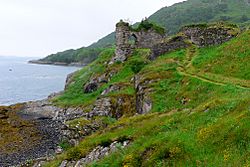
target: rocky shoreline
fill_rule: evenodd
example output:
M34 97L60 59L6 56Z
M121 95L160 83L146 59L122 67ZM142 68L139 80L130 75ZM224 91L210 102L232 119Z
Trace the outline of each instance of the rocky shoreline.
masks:
M53 155L58 145L62 138L62 132L61 128L63 127L61 121L56 121L50 118L37 114L30 114L24 113L19 110L23 108L23 105L21 105L16 109L14 109L18 104L15 106L5 107L1 107L1 114L0 122L1 126L0 133L1 140L0 159L0 167L16 166L20 166L30 161L35 160L39 158L47 158Z
M79 140L102 127L108 126L99 122L91 121L93 116L103 115L96 110L86 113L80 108L62 108L55 106L50 102L50 98L42 100L35 101L4 107L0 107L0 139L7 140L2 147L7 147L11 146L12 150L5 150L0 148L0 167L17 166L23 166L31 163L32 164L36 162L43 162L51 159L57 154L60 142L67 141L71 146L77 145ZM80 129L73 127L69 127L65 122L79 118L81 118L90 121L90 123ZM8 124L8 128L18 129L15 135L23 139L21 142L19 140L15 141L11 141L5 134L9 134L13 131L4 129ZM80 130L82 134L78 134ZM8 116L12 114L15 116Z
M62 93L54 93L49 95L47 99L28 102L20 104L16 104L9 106L0 106L0 167L17 166L28 166L26 165L34 162L48 160L54 157L58 152L60 142L65 141L69 141L72 145L76 145L79 139L79 135L73 133L71 129L66 125L66 121L81 117L87 117L86 113L84 113L82 109L76 108L61 108L53 105L50 101L50 99L61 94ZM73 75L69 75L68 78L71 76ZM63 151L60 147L61 152Z

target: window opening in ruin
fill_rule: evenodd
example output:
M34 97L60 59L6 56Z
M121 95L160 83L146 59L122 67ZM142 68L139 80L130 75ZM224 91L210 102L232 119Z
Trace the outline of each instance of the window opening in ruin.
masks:
M137 38L135 34L132 34L129 38L129 44L133 45L133 46L137 45L138 41L137 42Z

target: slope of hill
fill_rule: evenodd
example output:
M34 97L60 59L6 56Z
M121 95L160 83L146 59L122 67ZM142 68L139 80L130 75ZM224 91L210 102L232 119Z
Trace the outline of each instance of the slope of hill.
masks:
M166 7L161 9L151 16L150 15L149 19L163 26L169 30L169 34L173 34L179 31L180 27L190 24L197 23L209 22L226 21L243 25L250 23L250 6L247 1L243 0L237 0L239 1L231 0L189 0L184 2L176 4L170 7Z
M225 21L236 23L242 26L250 26L250 3L246 0L197 0L189 0L174 5L169 7L165 7L156 12L156 13L149 17L149 20L158 24L164 27L168 30L168 34L172 35L179 31L182 26L189 24L206 22ZM78 61L82 62L86 64L93 60L98 56L99 52L97 51L93 51L93 49L100 48L112 47L114 43L115 37L113 32L97 42L89 46L89 47L76 50L72 50L50 55L46 58L42 59L41 61L63 62L69 63Z
M79 49L73 50L73 49L65 51L50 55L42 59L38 60L33 60L29 61L30 63L43 64L47 64L66 65L73 65L82 66L90 63L96 59L103 49L101 48L86 48L84 47Z
M107 64L114 54L114 49L107 49L92 63L76 73L64 94L53 101L61 106L79 106L88 112L91 108L100 109L104 112L111 109L113 115L96 116L92 118L97 122L101 122L106 124L91 135L84 138L79 145L71 148L65 148L66 152L44 166L58 166L64 164L79 163L91 162L88 166L219 166L249 166L250 124L249 108L250 104L249 56L250 48L250 30L242 33L237 37L219 46L201 48L191 45L187 48L165 54L152 61L148 61L149 49L139 49L124 63ZM113 76L93 92L83 93L85 85L94 78L101 78L107 72ZM150 113L142 115L135 114L139 103L142 96L150 98L152 104ZM68 125L80 131L89 126L89 120L82 118L71 121L67 121ZM95 156L99 157L97 161L86 161ZM102 155L102 150L109 150L107 155ZM98 105L102 101L105 107ZM117 115L119 120L112 116ZM114 142L118 143L115 147ZM114 106L111 104L119 104Z

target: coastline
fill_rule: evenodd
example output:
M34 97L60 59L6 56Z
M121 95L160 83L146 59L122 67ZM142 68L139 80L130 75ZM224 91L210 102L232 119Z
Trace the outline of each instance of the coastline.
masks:
M25 112L28 103L22 103L9 106L0 106L0 121L1 127L0 132L1 136L0 155L0 166L4 167L11 166L21 166L41 158L46 159L54 155L59 144L62 139L62 122L55 120L40 113Z
M83 67L75 66L70 66L48 65L28 64L28 60L32 60L29 58L10 58L5 61L1 61L0 69L1 73L0 78L0 94L1 92L0 101L0 106L8 106L13 105L17 103L23 103L31 101L35 101L44 99L55 92L59 92L64 90L66 80L68 75L74 72L78 71Z
M4 106L0 105L0 156L0 167L15 166L26 166L33 165L38 162L44 162L54 157L58 154L62 154L63 148L59 146L61 142L65 141L69 141L71 145L76 145L77 141L73 139L70 140L72 134L70 129L65 123L65 121L74 119L80 117L87 115L79 108L64 108L56 106L50 100L55 97L60 95L63 91L55 93L53 93L47 96L47 98L40 100L29 101L21 103L17 103L9 105ZM73 73L67 75L67 81L71 78ZM68 85L66 81L65 86Z
M77 62L71 63L67 64L69 63L57 62L42 61L40 60L32 60L28 61L29 64L33 64L44 65L52 65L59 66L78 67L80 68L85 66L88 64Z

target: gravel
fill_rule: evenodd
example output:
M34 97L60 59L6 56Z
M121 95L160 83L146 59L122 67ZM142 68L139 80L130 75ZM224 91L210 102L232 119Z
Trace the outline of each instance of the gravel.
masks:
M37 138L31 145L29 140L25 141L25 145L28 147L24 147L21 149L16 149L19 151L10 152L12 153L8 153L2 152L0 149L0 167L17 166L18 166L27 162L33 160L44 157L44 158L49 157L55 153L55 149L56 149L61 139L61 131L60 127L62 127L62 123L57 121L53 121L52 119L44 117L41 117L37 115L29 115L19 114L22 118L27 120L33 122L35 127L38 131L38 134L39 138Z

